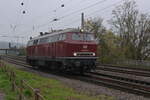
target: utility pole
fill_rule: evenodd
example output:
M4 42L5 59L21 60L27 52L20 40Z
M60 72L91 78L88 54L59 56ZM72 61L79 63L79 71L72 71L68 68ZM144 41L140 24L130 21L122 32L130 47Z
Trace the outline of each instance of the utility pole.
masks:
M81 30L84 30L84 13L81 13Z

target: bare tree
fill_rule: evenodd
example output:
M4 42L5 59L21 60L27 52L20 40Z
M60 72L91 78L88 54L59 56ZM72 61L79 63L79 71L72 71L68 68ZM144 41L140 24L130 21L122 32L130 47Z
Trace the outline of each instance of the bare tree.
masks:
M101 18L96 18L92 19L93 18L89 19L86 21L85 22L85 31L87 31L95 34L93 35L97 38L99 38L99 35L105 32L106 29L105 28L103 25L103 19Z
M137 2L133 1L126 0L123 5L118 6L113 12L112 11L113 16L112 20L113 30L115 30L117 34L118 33L121 39L121 47L124 48L125 48L125 53L128 58L136 59L140 60L144 60L148 58L150 55L150 16L147 14L140 14L137 8L136 3Z

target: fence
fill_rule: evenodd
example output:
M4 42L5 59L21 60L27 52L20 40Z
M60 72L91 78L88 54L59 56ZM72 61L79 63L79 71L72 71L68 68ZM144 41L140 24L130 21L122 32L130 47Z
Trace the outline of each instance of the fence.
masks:
M18 99L21 100L45 100L45 99L40 93L39 89L35 89L28 84L27 83L26 81L22 79L23 80L18 80L18 79L15 72L10 68L6 66L6 64L4 62L0 61L0 68L5 74L6 72L7 77L8 76L11 83L12 91L16 92L15 91L18 93ZM24 94L26 93L23 92L26 92L24 91L28 89L31 93L29 97L29 94L28 96Z

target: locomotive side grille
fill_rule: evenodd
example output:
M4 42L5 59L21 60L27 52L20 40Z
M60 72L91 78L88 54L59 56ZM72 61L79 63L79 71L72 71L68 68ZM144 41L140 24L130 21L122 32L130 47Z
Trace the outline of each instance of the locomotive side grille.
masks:
M95 56L95 53L91 52L78 52L77 51L76 56Z

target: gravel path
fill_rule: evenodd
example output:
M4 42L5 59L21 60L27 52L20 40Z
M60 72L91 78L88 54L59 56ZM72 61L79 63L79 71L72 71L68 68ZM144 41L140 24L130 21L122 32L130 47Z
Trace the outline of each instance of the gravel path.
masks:
M52 74L47 73L34 70L27 68L22 67L17 65L15 65L16 67L22 69L22 70L31 71L29 72L40 74L41 76L50 78L55 79L61 81L64 85L72 88L78 92L81 93L85 93L89 95L94 96L104 95L111 96L115 98L115 100L150 100L150 98L146 98L142 96L135 95L130 93L123 92L119 90L112 89L105 87L101 86L97 86L97 85L85 82L78 80L66 78L62 76L59 76Z

